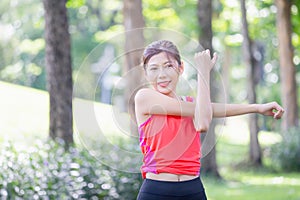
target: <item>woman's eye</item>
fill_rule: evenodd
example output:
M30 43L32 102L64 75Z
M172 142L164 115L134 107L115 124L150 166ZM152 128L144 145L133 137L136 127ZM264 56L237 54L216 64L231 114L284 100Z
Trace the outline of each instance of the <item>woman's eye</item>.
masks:
M173 65L172 64L168 64L167 67L169 68L173 68Z
M157 67L154 67L150 68L150 71L156 71L157 69Z

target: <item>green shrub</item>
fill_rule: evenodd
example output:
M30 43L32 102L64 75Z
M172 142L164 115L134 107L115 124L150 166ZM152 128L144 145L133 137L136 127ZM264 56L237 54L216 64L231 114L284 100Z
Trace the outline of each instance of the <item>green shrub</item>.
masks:
M16 145L9 143L4 145L0 153L0 199L135 199L141 183L140 174L128 173L112 170L107 166L100 163L85 150L78 147L70 147L66 150L65 145L60 141L56 142L52 141L43 142L39 141L31 147L27 149L21 149Z
M280 143L274 144L271 148L271 157L273 165L276 170L289 171L300 171L300 128L290 128L288 131L282 134L282 140Z

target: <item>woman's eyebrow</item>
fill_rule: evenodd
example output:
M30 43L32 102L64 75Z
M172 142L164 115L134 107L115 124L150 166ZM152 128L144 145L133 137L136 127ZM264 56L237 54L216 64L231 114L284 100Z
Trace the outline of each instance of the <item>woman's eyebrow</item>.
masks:
M164 62L165 63L159 64L153 63L148 66L153 66L158 67L156 66L164 65L169 63L173 63L172 62L171 60L168 60Z

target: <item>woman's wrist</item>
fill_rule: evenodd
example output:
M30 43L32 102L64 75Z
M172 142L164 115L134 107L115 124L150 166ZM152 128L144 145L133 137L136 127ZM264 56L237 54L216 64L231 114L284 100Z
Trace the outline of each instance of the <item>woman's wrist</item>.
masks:
M207 70L199 70L197 76L198 74L198 80L199 78L204 79L209 79L210 77L210 71L206 69Z
M259 113L260 115L260 104L252 104L253 106L253 113Z

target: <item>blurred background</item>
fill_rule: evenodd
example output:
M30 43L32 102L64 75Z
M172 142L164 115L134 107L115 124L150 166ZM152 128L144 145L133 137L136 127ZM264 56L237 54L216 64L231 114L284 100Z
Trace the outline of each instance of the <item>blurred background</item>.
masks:
M142 181L139 169L142 159L139 149L137 127L135 122L133 98L136 91L147 84L143 81L143 71L140 65L142 52L145 46L154 40L169 39L177 45L185 63L185 72L180 80L177 92L181 95L195 95L196 75L193 65L193 53L206 48L219 53L219 60L212 74L211 95L214 102L229 103L263 103L276 101L286 109L283 119L279 120L255 114L213 120L209 132L202 135L203 154L201 174L209 200L228 199L300 199L300 130L299 126L300 38L300 0L226 0L155 0L66 0L1 0L0 5L0 174L0 199L135 199Z

